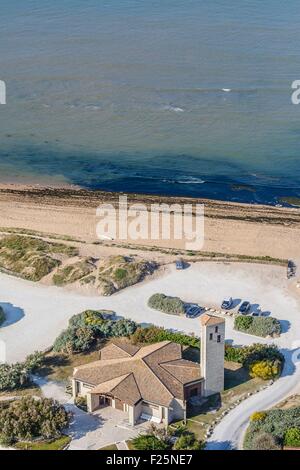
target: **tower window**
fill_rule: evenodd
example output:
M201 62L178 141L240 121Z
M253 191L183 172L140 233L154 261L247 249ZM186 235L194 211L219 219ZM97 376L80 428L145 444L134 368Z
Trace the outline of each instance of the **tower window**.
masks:
M218 326L216 326L215 329L215 333L218 333Z
M221 335L218 335L217 338L217 342L220 343L221 341Z
M209 335L209 340L212 340L213 339L213 335L211 332Z

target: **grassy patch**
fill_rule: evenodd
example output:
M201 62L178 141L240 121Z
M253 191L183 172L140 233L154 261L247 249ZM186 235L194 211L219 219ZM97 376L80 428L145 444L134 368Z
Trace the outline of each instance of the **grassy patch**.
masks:
M21 277L28 280L34 281L38 281L51 272L54 268L58 267L61 263L59 256L75 256L79 251L73 247L58 243L51 243L40 239L17 235L9 235L0 239L0 269Z
M97 450L103 451L107 451L118 450L117 446L115 445L117 444L113 444L106 446L99 449Z
M90 258L85 258L74 263L58 269L58 271L54 274L52 279L54 284L58 286L62 286L64 285L73 283L89 275L95 268L95 267Z
M225 362L225 389L222 393L211 396L201 405L189 405L188 410L188 428L197 435L198 440L205 440L205 433L207 428L226 410L239 399L243 398L249 393L255 392L265 382L262 380L257 378L253 379L250 378L247 370L237 363Z
M55 451L62 450L70 443L71 439L69 436L62 436L57 439L49 441L45 441L25 442L19 442L15 444L15 448L19 450L35 450L39 451L44 450L50 450Z
M85 353L72 354L70 355L58 354L51 352L45 356L44 366L39 370L39 374L48 378L48 379L63 382L67 382L70 377L72 377L74 367L86 364L94 361L99 360L99 351L101 348L99 344L89 352L85 354ZM102 348L103 347L108 343L103 342Z

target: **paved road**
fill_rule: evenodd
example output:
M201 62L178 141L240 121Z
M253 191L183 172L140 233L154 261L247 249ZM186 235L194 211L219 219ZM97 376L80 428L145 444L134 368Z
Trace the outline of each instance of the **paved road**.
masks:
M285 364L281 378L276 381L273 385L262 391L250 397L239 405L227 415L224 418L216 427L213 434L209 439L206 448L208 450L219 450L242 449L242 442L251 414L257 411L261 411L272 407L291 394L300 383L300 348L296 348L293 352L286 350L282 350L285 357Z

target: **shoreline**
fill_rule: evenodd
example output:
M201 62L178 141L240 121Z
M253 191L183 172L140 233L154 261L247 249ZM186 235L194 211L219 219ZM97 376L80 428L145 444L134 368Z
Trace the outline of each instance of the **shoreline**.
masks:
M275 258L300 260L299 242L300 238L300 208L279 207L195 198L154 196L132 193L128 193L128 204L143 203L149 209L151 204L167 203L168 204L184 203L195 204L204 203L205 241L202 251L218 253L255 256L269 256ZM101 204L118 204L118 197L124 193L93 191L66 185L55 187L51 186L7 184L0 183L0 228L9 228L40 232L46 234L55 234L59 236L67 236L85 243L99 243L96 233L96 227L99 220L96 214L97 207ZM120 243L130 252L130 244L138 246L142 252L143 246L152 247L180 249L184 248L184 242L172 239L166 240L130 240L121 240L115 239L114 242Z

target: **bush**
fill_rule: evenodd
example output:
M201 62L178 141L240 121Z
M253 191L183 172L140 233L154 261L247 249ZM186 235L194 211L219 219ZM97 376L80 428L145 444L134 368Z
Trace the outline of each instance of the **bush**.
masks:
M93 330L88 327L69 327L68 329L63 331L55 341L52 349L56 352L62 352L68 354L78 353L81 352L85 352L89 350L93 344L95 340L95 336Z
M61 431L69 425L70 415L65 411L64 407L60 405L54 400L45 398L39 399L35 399L31 397L24 397L19 400L11 402L7 408L0 409L0 428L1 440L13 442L23 439L30 439L42 437L47 439L57 437L61 435Z
M300 447L300 428L292 427L287 430L285 434L284 441L285 446L292 447Z
M82 411L87 411L87 397L85 396L77 396L75 399L75 404L78 408L84 410Z
M157 293L157 294L152 295L148 301L148 305L150 308L158 310L169 314L180 315L185 313L184 302L180 298L176 297L172 297Z
M169 448L168 444L151 434L147 435L141 435L133 439L132 443L133 443L135 449L138 450L165 450L169 449Z
M203 444L199 441L196 438L195 434L191 432L186 432L181 435L176 442L173 448L175 450L202 450L203 448Z
M252 446L252 450L280 450L281 448L279 444L277 443L276 439L272 434L266 433L263 433L259 434L254 438Z
M253 317L240 315L235 318L234 328L239 331L240 331L257 336L263 337L272 336L279 336L281 332L281 327L280 323L276 318L270 317Z
M257 436L263 433L271 434L275 439L275 444L281 446L284 444L287 431L291 428L296 428L300 429L300 407L294 407L296 408L284 409L273 409L265 412L265 418L261 420L251 420L245 437L244 448L249 449L254 449L254 446L259 445L255 440Z
M3 308L0 306L0 326L3 324L6 319Z
M265 360L267 361L262 361L254 363L255 364L250 365L249 372L251 377L258 377L263 379L264 380L268 380L273 379L279 376L281 371L281 367L280 363L276 360L277 361Z
M24 366L24 364L18 363L12 365L4 364L0 364L0 391L9 391L27 386L30 381L28 372Z
M196 337L191 336L180 333L175 333L156 326L152 326L144 328L139 327L131 337L131 341L135 344L139 344L146 343L150 344L162 341L171 341L182 345L191 347L200 348L200 340Z
M105 337L116 337L125 336L127 337L133 334L137 328L137 324L133 321L127 319L113 320L107 320L105 316L114 314L115 312L103 310L98 311L94 310L88 310L73 316L69 321L69 327L61 333L55 341L53 347L53 351L70 354L88 351L93 345L97 339Z
M266 412L255 412L251 415L250 420L251 421L260 421L264 420L266 416Z
M39 352L34 352L34 353L28 356L27 357L24 364L25 364L25 367L28 372L33 373L37 370L42 366L44 361L44 357L43 353Z
M253 317L247 316L239 315L235 318L234 327L235 329L239 331L248 331L253 322Z

